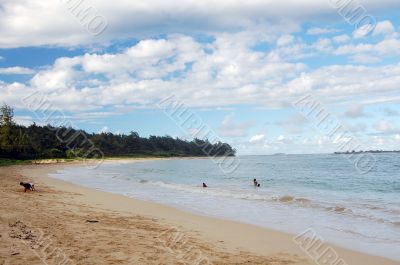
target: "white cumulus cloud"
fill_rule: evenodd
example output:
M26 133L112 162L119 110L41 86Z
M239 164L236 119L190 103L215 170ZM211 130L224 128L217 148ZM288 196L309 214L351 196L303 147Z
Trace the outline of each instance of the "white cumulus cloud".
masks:
M379 35L387 35L391 34L395 32L395 29L393 25L390 21L386 20L385 21L381 21L378 23L377 24L373 32L373 34L374 36Z
M265 135L263 134L257 134L253 136L252 136L249 141L251 143L256 143L261 142L265 139Z
M34 72L34 70L25 67L15 66L14 67L10 67L0 68L0 74L8 75L11 74L22 75L33 74ZM1 61L1 57L0 59Z

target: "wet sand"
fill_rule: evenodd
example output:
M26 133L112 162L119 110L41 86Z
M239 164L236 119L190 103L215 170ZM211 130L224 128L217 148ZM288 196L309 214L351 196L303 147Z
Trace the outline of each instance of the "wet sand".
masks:
M0 206L0 264L160 264L268 264L279 265L288 264L303 265L307 264L366 265L394 265L398 262L325 244L318 249L316 244L312 246L301 237L302 246L309 246L308 251L302 250L301 245L295 243L293 235L245 224L196 215L163 205L147 202L83 187L48 177L48 174L64 167L78 165L79 163L58 164L28 165L5 167L0 168L1 191ZM22 187L17 184L21 181L34 181L38 191L24 193ZM311 259L319 257L317 262ZM333 253L338 257L328 256Z

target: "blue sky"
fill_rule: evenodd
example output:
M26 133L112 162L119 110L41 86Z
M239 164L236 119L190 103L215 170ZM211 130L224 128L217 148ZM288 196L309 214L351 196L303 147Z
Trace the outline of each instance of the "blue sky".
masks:
M27 126L33 122L43 124L66 120L74 126L92 132L106 131L116 133L136 131L141 135L168 135L190 139L190 132L182 131L156 104L170 95L176 95L192 112L197 113L221 140L231 143L242 154L301 153L335 152L339 146L324 135L292 106L293 102L305 95L311 94L363 144L363 149L400 149L400 95L398 87L400 79L400 21L395 12L400 6L398 1L383 0L348 1L349 5L362 13L352 13L334 5L335 1L250 1L245 5L238 1L228 0L215 3L207 0L201 3L181 0L171 3L154 0L139 3L96 1L85 2L77 9L90 7L97 12L82 18L63 2L23 0L19 1L4 0L0 5L0 100L15 108L16 121ZM28 106L26 99L30 95L40 95L57 114L46 120L38 114L44 106ZM97 17L100 26L95 29L88 19Z

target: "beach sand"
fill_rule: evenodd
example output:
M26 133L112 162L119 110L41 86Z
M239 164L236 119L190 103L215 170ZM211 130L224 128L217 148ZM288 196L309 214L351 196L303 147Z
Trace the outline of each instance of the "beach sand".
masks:
M67 166L73 166L77 163L26 165L0 168L0 265L29 264L190 264L250 264L293 265L316 264L293 240L293 235L245 224L196 215L166 206L90 189L48 177L47 174ZM394 261L324 244L325 249L332 248L344 262L335 265L391 265L400 263ZM24 193L19 181L34 181L38 191ZM329 264L320 259L319 265Z

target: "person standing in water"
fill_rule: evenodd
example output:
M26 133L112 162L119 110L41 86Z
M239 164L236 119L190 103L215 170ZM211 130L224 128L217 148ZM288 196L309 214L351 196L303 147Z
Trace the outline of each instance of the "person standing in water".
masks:
M253 182L255 187L260 187L260 185L256 179L254 177Z

